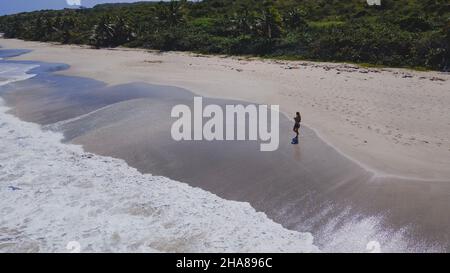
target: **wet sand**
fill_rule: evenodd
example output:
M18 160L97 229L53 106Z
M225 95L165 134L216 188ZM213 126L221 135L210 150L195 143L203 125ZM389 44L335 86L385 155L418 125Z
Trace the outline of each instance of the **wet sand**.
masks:
M421 72L404 69L360 67L352 64L297 61L263 60L256 58L221 56L207 56L191 53L150 51L142 49L119 48L97 50L82 46L29 42L12 39L0 39L0 45L9 48L26 48L34 51L13 59L68 63L71 69L57 72L66 75L94 78L110 85L138 82L174 86L189 89L202 96L227 99L234 99L265 104L279 104L282 112L290 116L297 111L301 111L306 124L315 130L325 141L352 158L379 173L406 177L439 180L450 180L450 114L450 74L432 71Z
M450 181L418 181L378 177L344 156L323 141L310 129L303 127L299 146L290 145L292 125L290 120L281 118L280 148L274 152L259 152L259 142L174 142L170 135L170 128L174 120L170 116L171 107L178 104L192 104L194 94L181 88L152 85L141 83L111 86L89 79L43 73L50 65L41 67L37 77L2 89L0 94L13 108L12 113L24 120L42 124L47 129L62 131L69 142L83 145L88 152L124 159L128 164L142 172L169 177L212 192L225 199L249 202L256 210L265 212L271 219L290 229L312 232L316 244L326 251L364 251L367 243L372 240L379 241L383 251L430 251L450 249L450 218L447 213L450 209ZM204 98L204 104L212 103L221 105L244 102ZM428 247L435 244L441 244L435 248Z

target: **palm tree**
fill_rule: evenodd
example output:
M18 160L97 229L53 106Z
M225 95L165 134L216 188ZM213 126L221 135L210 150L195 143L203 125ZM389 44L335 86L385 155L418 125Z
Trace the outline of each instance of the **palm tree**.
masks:
M71 40L73 36L73 31L76 27L76 22L73 18L67 17L63 17L59 24L59 32L61 33L62 43L69 43Z
M186 0L180 1L174 1L172 0L171 2L167 4L165 3L161 3L161 5L157 12L158 12L158 19L164 21L166 25L170 27L175 26L185 21L185 8Z
M91 36L90 43L96 47L97 48L104 47L108 47L112 45L112 43L114 36L114 26L115 25L111 24L109 16L102 16L99 21L93 28L92 34Z
M284 16L283 21L285 26L289 29L294 29L292 30L301 29L306 26L306 22L303 18L305 13L301 10L297 8L293 8L288 10Z
M234 14L231 20L231 24L232 24L239 34L245 35L247 34L251 34L253 27L255 23L255 17L254 13L250 11L250 8L246 5L242 5L238 11Z
M114 46L122 45L126 43L131 41L135 36L127 22L122 17L118 17L113 25L113 41L112 41Z
M281 25L282 21L281 16L276 8L272 6L264 8L261 14L257 19L257 27L259 34L263 37L268 40L272 40L274 38L278 38L281 34L282 30Z

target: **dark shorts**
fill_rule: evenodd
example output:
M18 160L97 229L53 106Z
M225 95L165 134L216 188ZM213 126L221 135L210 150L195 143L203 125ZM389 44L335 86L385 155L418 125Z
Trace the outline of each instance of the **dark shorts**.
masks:
M296 130L300 128L300 124L295 124L294 126L294 130Z

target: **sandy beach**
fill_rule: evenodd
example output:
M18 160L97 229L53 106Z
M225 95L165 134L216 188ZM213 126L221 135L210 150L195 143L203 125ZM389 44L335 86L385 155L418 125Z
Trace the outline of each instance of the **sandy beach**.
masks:
M450 219L446 215L450 208L450 177L445 163L449 155L448 126L448 75L437 72L415 72L398 69L359 68L353 65L304 62L287 62L214 56L201 56L188 53L162 53L125 49L103 50L0 39L0 45L10 49L5 56L17 56L2 61L4 74L14 82L0 89L1 100L10 108L6 111L22 120L12 119L6 114L0 128L13 145L4 143L5 158L14 158L15 150L26 144L36 156L47 158L56 178L66 175L57 173L55 155L47 155L72 144L82 145L83 151L76 152L81 164L93 158L103 161L103 157L120 159L143 175L153 181L156 175L182 182L218 196L222 200L244 202L287 230L312 235L314 245L324 252L364 252L369 241L377 241L385 252L431 252L448 250L450 246ZM179 104L191 105L195 94L203 95L206 104L245 104L251 102L280 105L285 115L280 120L280 146L275 152L261 153L255 141L233 142L176 142L170 136L172 107ZM33 200L41 193L40 187L48 187L40 172L22 172L21 160L0 166L0 179L11 185L0 193L9 198L21 198L31 191ZM16 134L15 126L28 126L24 122L38 123L52 142L47 152L31 132ZM302 127L300 145L290 145L292 125L291 114L300 108L307 125ZM79 179L101 184L116 179L99 169L93 172L79 173ZM75 178L69 171L80 166L77 159L68 163L67 184ZM92 226L91 216L100 221L96 212L82 221L85 234ZM119 187L125 187L130 179L121 177L114 182ZM48 190L47 198L59 203L52 192ZM99 216L109 219L115 213L105 212ZM15 215L14 209L5 209L6 215ZM48 248L40 243L33 243L31 247ZM51 188L62 189L66 186L52 184ZM191 221L177 223L180 229ZM69 196L78 191L62 191ZM241 225L235 224L237 230L246 229ZM71 210L69 202L63 214ZM413 131L414 137L403 137ZM22 231L29 236L35 231ZM49 225L60 224L65 218ZM98 238L112 235L106 232ZM381 126L389 126L384 130L378 130ZM440 125L429 118L440 120ZM42 220L36 227L48 222ZM28 179L39 183L27 183ZM104 229L116 229L108 225ZM160 245L165 249L167 241Z
M141 174L162 176L189 184L192 188L201 188L224 199L248 203L258 212L262 212L272 220L290 230L312 233L314 243L324 252L356 252L365 251L367 242L376 240L385 252L431 252L449 248L450 220L442 215L450 209L448 201L450 186L448 181L436 182L377 177L340 153L326 143L312 130L303 125L300 145L293 146L287 141L282 141L277 151L266 153L259 152L257 141L230 142L176 142L169 136L173 119L169 118L172 107L179 104L192 106L194 93L182 88L141 83L135 83L109 86L94 79L60 75L53 72L67 67L63 65L37 62L5 61L9 68L17 67L17 76L28 67L37 67L26 74L35 76L23 81L18 81L0 90L0 96L11 108L7 111L25 121L41 124L45 130L64 134L63 144L81 144L85 152L125 160L128 166L136 168ZM36 185L24 182L21 176L35 174L19 171L22 165L18 164L5 173L0 169L0 179L16 188L45 187L46 182L37 177L32 179L41 182ZM280 139L287 140L291 138L291 121L283 116L280 120ZM216 104L223 107L227 104L246 104L241 101L205 98L205 104ZM78 174L95 184L99 178L105 176L101 170L96 170L94 177L89 174ZM18 146L22 145L23 135L15 137ZM128 183L126 179L118 178L117 184ZM3 193L9 198L11 194L6 187ZM81 156L82 160L93 156ZM85 223L88 227L91 221Z
M175 86L193 90L198 94L210 97L241 100L267 104L279 104L283 112L289 116L296 111L301 111L306 125L312 128L328 143L344 154L379 176L392 176L433 180L447 180L450 176L448 165L450 159L450 75L438 72L421 72L399 69L364 68L347 64L318 63L298 61L281 61L219 56L203 56L191 53L168 52L162 53L136 49L106 49L96 50L85 47L0 39L0 45L5 48L31 49L31 53L14 58L18 60L32 60L70 64L70 69L57 73L94 78L112 85L139 82Z
M0 50L0 73L3 78L0 84L0 253L121 252L288 252L315 252L320 251L313 243L312 234L288 230L248 204L223 199L212 193L168 178L141 172L123 160L121 156L114 158L101 156L86 152L85 147L68 143L68 138L78 136L128 120L129 125L137 116L135 112L126 111L122 104L134 107L133 103L138 102L149 107L153 101L157 106L164 105L166 94L186 93L178 88L136 84L109 88L105 84L93 79L55 75L52 71L64 69L67 65L36 62L8 61L7 57L23 53L19 50ZM72 131L49 130L41 125L53 122L52 126L75 124ZM153 95L152 89L160 89L162 96ZM110 116L109 108L120 111ZM13 108L5 106L5 98ZM99 120L93 117L97 114L103 117ZM155 140L152 145L160 147ZM157 119L166 112L161 111Z

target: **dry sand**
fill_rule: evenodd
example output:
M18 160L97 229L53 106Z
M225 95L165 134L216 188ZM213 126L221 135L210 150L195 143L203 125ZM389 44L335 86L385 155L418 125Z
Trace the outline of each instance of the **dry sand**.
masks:
M142 82L183 87L203 96L231 99L237 99L267 104L279 104L283 112L291 115L296 111L301 111L306 125L314 129L329 143L345 154L381 176L388 175L438 180L447 180L450 175L450 74L435 72L419 72L400 69L368 69L346 64L280 61L217 56L202 56L190 53L162 53L131 49L94 50L84 47L0 39L0 45L5 48L32 49L31 53L14 58L15 59L65 63L71 65L70 69L58 73L94 78L112 85L134 82Z

